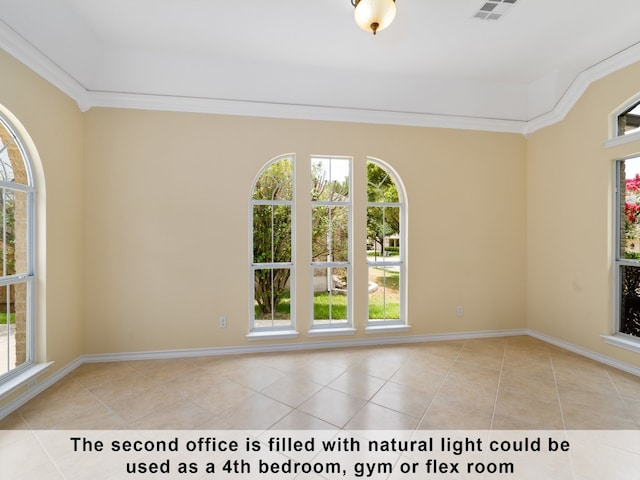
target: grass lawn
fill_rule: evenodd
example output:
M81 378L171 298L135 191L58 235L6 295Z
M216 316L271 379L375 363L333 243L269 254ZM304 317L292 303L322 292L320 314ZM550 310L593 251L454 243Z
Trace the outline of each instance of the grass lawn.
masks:
M6 325L7 321L7 313L5 312L0 312L0 325ZM15 324L15 313L11 313L10 316L10 324Z
M369 295L368 318L372 320L391 320L400 319L399 272L390 270L384 270L376 268L371 268L369 277L370 281L377 283L379 287L377 291ZM339 293L315 292L313 302L313 318L316 321L320 320L347 321L347 296ZM288 320L292 317L290 313L291 303L289 292L286 292L276 310L273 320ZM255 310L255 322L266 321L271 321L271 314L261 314L256 303Z
M378 284L378 289L369 295L369 308L368 318L371 320L394 320L400 318L399 272L390 270L385 270L377 268L370 268L369 280Z
M314 320L347 320L347 296L343 294L338 294L334 293L330 295L328 292L316 292L314 295Z

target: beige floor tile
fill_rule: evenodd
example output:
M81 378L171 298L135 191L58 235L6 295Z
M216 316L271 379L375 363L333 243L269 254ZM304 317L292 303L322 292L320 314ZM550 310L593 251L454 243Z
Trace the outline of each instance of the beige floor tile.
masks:
M464 370L453 371L445 380L437 394L456 398L463 402L467 402L476 406L484 408L494 408L499 382L499 371L488 375L481 370L465 367ZM476 370L475 375L472 370Z
M316 393L323 387L319 384L288 376L279 379L260 391L263 394L292 407L297 407Z
M28 430L30 427L25 421L21 414L17 410L0 420L0 430Z
M203 408L187 400L180 400L169 404L164 405L152 410L145 416L132 423L132 428L138 430L183 430L206 429L212 418L212 414Z
M435 371L427 366L418 367L413 365L409 365L405 364L391 377L390 381L408 386L424 392L428 394L435 394L441 386L445 379L451 367L445 369L436 367Z
M544 395L534 395L529 389L515 388L517 389L501 388L497 398L492 426L493 429L564 429L563 419L558 396Z
M363 399L349 395L345 393L325 387L305 402L300 405L298 409L322 420L338 427L342 427L367 403Z
M167 406L184 399L180 392L172 389L166 386L156 385L139 394L125 395L113 400L105 399L104 403L128 423L134 423L146 416Z
M347 368L329 364L325 365L320 362L316 364L304 363L297 365L295 369L291 371L290 375L295 378L312 382L324 386L328 385L330 383L347 371Z
M131 362L104 362L102 363L90 363L82 365L72 372L69 376L88 388L107 384L117 379L131 375L135 371Z
M227 378L254 390L259 391L274 383L285 376L285 373L279 370L266 366L252 366L241 369L237 369L231 372L222 374Z
M252 396L255 392L247 387L224 378L222 378L217 381L207 385L200 385L197 391L187 396L189 400L207 410L213 415L218 415L227 410L234 405Z
M101 401L73 379L66 378L20 408L19 412L32 429L48 429L74 420L88 410L102 406Z
M632 400L640 401L640 378L631 374L610 368L606 369L608 375L621 397Z
M370 402L407 415L419 418L423 416L433 397L433 395L428 394L423 391L410 386L389 381L374 395Z
M419 418L407 415L372 403L369 403L363 406L345 426L346 430L365 430L369 429L376 430L414 430L419 422Z
M105 383L92 385L87 387L90 392L100 399L108 403L117 401L123 397L135 396L143 394L147 391L158 386L158 383L150 378L135 371L131 371L129 374Z
M506 341L503 339L473 339L465 343L456 361L458 363L468 363L472 365L481 365L484 369L500 370L502 366L505 350Z
M223 429L262 430L266 430L270 428L294 410L290 407L259 393L255 393L247 398L230 406L228 410L220 414L213 419L215 428Z
M546 384L555 384L556 380L554 370L550 362L548 363L526 362L511 362L505 359L501 374L501 381L523 379L530 383L535 383L540 382Z
M270 428L272 430L333 430L338 431L338 427L335 426L301 411L297 410L293 410Z
M598 392L615 392L615 387L609 376L604 368L585 366L585 368L576 368L554 367L556 381L559 387L572 387L577 389Z
M98 404L88 409L77 413L77 415L71 418L64 418L57 424L52 426L51 429L55 429L64 430L68 429L75 430L123 430L130 429L131 425L104 404Z
M184 359L165 359L159 360L140 361L132 364L136 371L159 383L165 383L177 379L198 368Z
M365 374L356 369L349 369L344 373L333 381L328 386L333 389L340 391L361 399L368 400L379 391L379 390L386 382L380 378Z
M513 370L504 368L500 380L499 389L519 392L537 399L545 399L558 401L558 393L557 386L554 380L552 372L535 371L535 372L528 371L523 374L520 373L519 369Z
M450 429L469 430L485 430L490 428L494 409L493 405L489 406L476 404L472 398L463 398L439 393L433 400L418 426L418 429L423 429L446 430Z

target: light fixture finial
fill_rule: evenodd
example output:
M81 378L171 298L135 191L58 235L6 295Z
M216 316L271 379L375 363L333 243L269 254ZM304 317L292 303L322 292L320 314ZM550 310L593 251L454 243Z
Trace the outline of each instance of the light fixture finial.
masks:
M379 31L383 30L389 26L395 17L396 11L395 0L351 0L352 5L355 7L355 22L364 30L370 32L374 35Z

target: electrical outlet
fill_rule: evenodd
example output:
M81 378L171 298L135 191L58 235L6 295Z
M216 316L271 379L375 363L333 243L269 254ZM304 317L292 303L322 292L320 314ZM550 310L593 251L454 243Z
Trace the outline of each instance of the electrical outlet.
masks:
M464 313L464 309L463 306L459 305L458 304L456 311L456 313L458 317L462 317Z
M221 316L219 319L219 328L226 328L227 326L227 320L225 316Z

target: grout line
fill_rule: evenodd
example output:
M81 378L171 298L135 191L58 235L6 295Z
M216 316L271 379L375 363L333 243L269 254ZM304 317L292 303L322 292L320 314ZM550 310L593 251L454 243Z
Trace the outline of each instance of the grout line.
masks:
M549 357L550 362L553 376L555 389L560 410L563 430L567 429L565 420L564 411L562 404L562 401L560 396L557 378L556 369L550 349L548 349Z
M494 401L494 406L492 414L490 423L489 430L493 430L493 426L497 407L501 384L506 356L507 348L507 343L505 340L503 351L499 377L498 378L498 383L496 389L496 393Z
M433 402L440 392L443 386L446 382L450 374L458 360L468 340L465 340L458 352L455 358L451 364L448 370L430 401L424 413L420 419L417 425L416 430L418 430L418 427L424 422L427 415L433 403Z
M620 393L618 386L611 376L608 370L605 368L605 372L608 378L612 385L614 390L618 396L621 400L628 413L632 410L629 406L627 399ZM627 417L633 419L639 429L640 427L640 423L637 418L633 415L627 415Z

